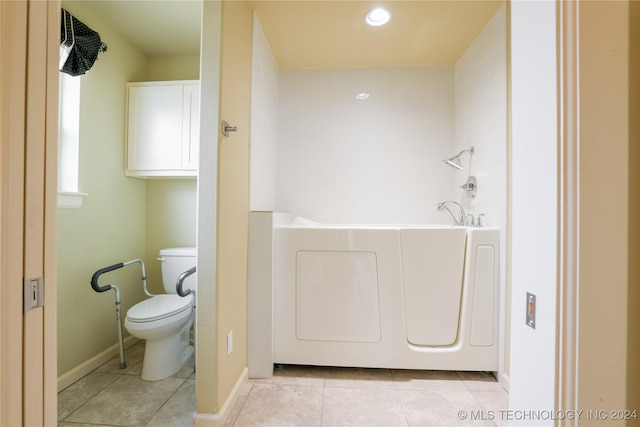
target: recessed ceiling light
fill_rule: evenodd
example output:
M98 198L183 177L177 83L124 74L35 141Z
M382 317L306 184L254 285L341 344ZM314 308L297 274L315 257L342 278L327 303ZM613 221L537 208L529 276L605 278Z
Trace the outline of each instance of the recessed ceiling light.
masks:
M385 24L390 20L391 16L390 12L383 8L375 8L367 13L365 16L365 21L368 25L373 26L381 26Z
M364 100L368 98L369 98L370 95L368 93L364 93L364 92L356 95L355 98L358 100Z

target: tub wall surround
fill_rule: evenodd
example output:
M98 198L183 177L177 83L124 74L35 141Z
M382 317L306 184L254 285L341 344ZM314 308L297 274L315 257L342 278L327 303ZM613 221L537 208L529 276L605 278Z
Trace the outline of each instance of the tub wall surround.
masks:
M280 70L278 88L277 198L275 211L290 212L324 222L373 223L446 223L447 218L435 208L438 202L451 199L462 202L467 210L476 214L485 213L485 224L506 231L506 168L507 120L506 73L506 7L502 6L454 67L322 69ZM468 157L463 158L464 171L457 171L443 165L441 160L471 146L476 146L471 170L480 184L478 198L467 199L460 187L468 176ZM359 93L368 93L367 99L355 99Z
M440 159L450 156L453 149L454 133L454 72L452 67L376 68L281 70L279 76L277 210L309 217L321 222L382 223L439 223L444 219L436 209L436 202L452 198L449 185L452 179L452 170L443 165ZM355 99L359 93L369 93L369 98L362 100Z
M254 13L253 28L253 41L251 111L251 146L250 203L250 211L276 211L276 183L278 132L278 68L258 20Z
M453 186L454 199L462 204L466 210L477 214L484 213L484 225L500 228L500 248L507 248L507 72L506 5L503 5L467 50L455 66L455 146L454 153L473 145L475 150L470 174L477 177L479 187L476 199L468 198L458 186L464 184L469 170L454 171ZM499 373L501 379L509 379L509 322L505 307L510 294L506 286L506 250L502 250L500 263L501 303L501 327L500 336L506 338L500 355L506 359L499 365L505 369ZM463 166L468 167L467 163L463 159Z
M500 227L504 232L506 223L506 215L507 123L507 105L506 6L503 5L457 63L454 69L455 113L455 143L452 155L471 146L475 148L470 174L477 177L479 186L477 197L472 199L467 197L459 186L465 183L468 173L468 158L463 158L464 171L458 171L454 173L453 183L454 199L462 204L468 210L485 214L485 225Z

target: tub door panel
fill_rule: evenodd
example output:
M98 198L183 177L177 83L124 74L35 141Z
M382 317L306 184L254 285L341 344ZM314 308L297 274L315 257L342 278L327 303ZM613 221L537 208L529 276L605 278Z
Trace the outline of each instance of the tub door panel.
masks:
M372 252L356 251L298 251L296 267L296 338L300 340L349 342L379 342L381 338L376 254Z
M461 302L466 234L466 229L450 228L452 229L401 229L403 286L405 307L406 337L409 343L418 346L447 346L455 344L458 337Z

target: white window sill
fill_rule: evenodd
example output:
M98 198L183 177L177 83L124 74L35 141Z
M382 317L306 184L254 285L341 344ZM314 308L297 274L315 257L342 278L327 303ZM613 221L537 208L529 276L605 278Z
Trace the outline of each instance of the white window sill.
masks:
M58 192L57 203L57 208L79 208L82 206L83 198L88 196L88 193L70 192Z

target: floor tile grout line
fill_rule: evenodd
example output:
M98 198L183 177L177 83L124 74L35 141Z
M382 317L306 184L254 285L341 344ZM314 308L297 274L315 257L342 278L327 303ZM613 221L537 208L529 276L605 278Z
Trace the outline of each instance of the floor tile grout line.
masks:
M483 414L488 411L488 408L485 408L485 407L480 400L479 400L474 392L475 391L469 390L473 398L477 403L481 409L481 410ZM494 427L496 424L494 420L490 420Z
M66 420L79 410L84 406L94 399L101 393L121 378L123 374L118 374L118 377L114 379L114 380L107 384L100 390L85 401L71 412L63 419L57 422L67 422ZM81 380L85 378L96 370L94 370L80 379L76 383ZM61 393L59 391L58 395Z
M327 376L328 370L325 369L321 371L322 373L322 400L320 416L320 427L323 427L325 422L324 417L324 411L325 401L327 386Z
M244 409L247 402L248 402L249 398L253 392L255 383L249 383L251 384L249 390L246 395L242 401L242 402L233 422L232 427L237 425L237 422L240 417L241 414Z
M405 423L406 426L409 427L410 426L408 417L407 416L407 409L401 396L401 389L395 388L394 391L398 397L398 398L402 412L402 415L404 419Z
M178 387L169 396L148 419L144 424L144 426L148 425L149 423L155 416L169 401L178 391L185 383L187 380L186 378L174 378L176 379L181 379L182 381ZM167 377L169 378L173 378L175 377Z
M84 422L64 421L66 420L83 407L96 398L103 392L116 382L121 379L124 374L119 374L119 376L113 381L104 387L97 393L90 398L68 415L63 422L68 422L81 425L103 425L101 424L97 424ZM115 424L109 426L118 427L122 427L122 426Z
M322 397L320 409L320 427L324 427L324 409L326 393L327 388L326 385L326 373L324 373L323 376Z

